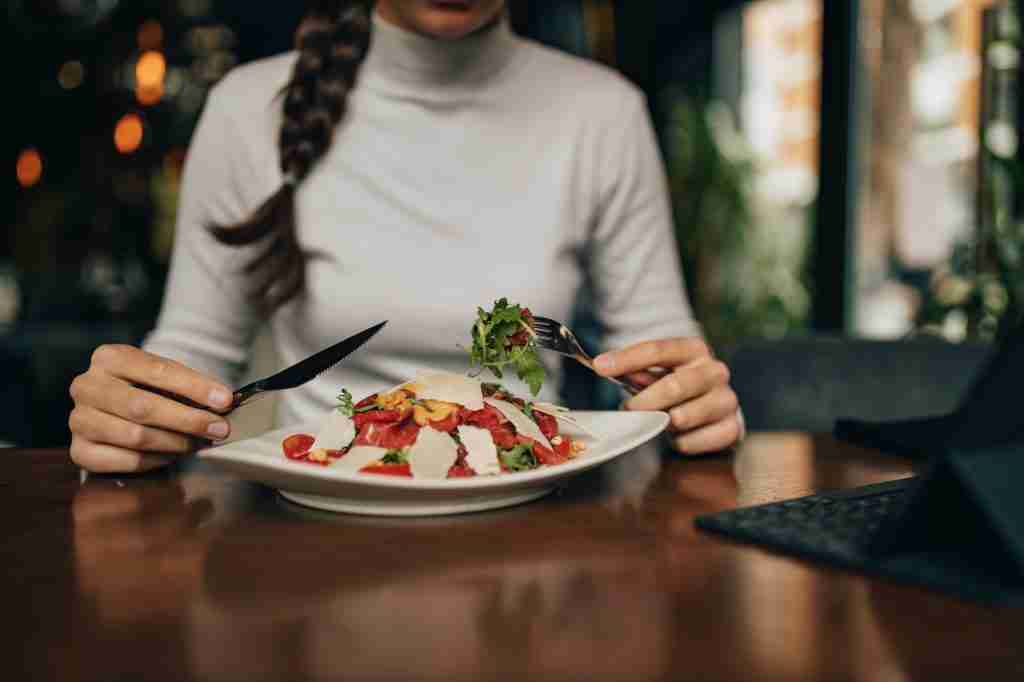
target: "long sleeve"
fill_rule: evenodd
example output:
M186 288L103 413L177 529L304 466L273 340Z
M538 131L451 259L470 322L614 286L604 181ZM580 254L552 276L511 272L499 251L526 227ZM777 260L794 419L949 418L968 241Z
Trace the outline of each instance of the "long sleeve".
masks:
M624 110L616 119L616 127L604 137L600 158L598 182L602 200L593 227L589 252L589 274L595 294L595 314L606 330L605 350L619 349L636 342L667 337L700 335L701 331L688 303L673 230L673 221L664 169L653 128L641 93L631 90L624 103Z
M151 352L178 360L189 366L229 382L237 380L246 363L250 346L259 321L258 313L248 302L244 293L246 283L242 267L253 254L250 248L229 247L217 243L208 230L208 226L235 223L247 216L270 190L268 179L257 177L252 163L246 163L247 147L239 131L244 129L231 121L232 80L230 76L212 90L191 143L185 164L170 271L162 308L156 328L145 341L144 348Z

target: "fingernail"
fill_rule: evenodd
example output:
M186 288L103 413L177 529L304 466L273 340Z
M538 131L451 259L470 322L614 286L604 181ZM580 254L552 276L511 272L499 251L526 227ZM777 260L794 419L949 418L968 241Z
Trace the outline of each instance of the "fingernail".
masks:
M208 434L216 439L223 439L229 434L229 425L225 422L213 422L207 429Z
M219 388L215 388L210 391L208 398L211 405L217 407L229 407L231 400L231 394L226 390Z
M603 372L608 372L614 370L616 364L614 358L609 354L602 354L597 357L594 362L596 368Z

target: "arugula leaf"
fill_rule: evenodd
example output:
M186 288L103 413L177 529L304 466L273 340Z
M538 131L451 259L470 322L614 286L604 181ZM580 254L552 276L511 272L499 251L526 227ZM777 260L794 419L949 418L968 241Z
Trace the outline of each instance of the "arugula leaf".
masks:
M337 411L346 416L351 417L354 415L355 411L351 393L346 389L342 389L341 394L337 396L338 404L336 407Z
M473 366L479 366L481 372L486 368L498 378L503 378L503 369L511 365L520 379L529 385L531 392L535 395L539 392L545 378L545 370L538 357L534 330L531 325L532 317L529 310L509 303L505 297L496 301L490 312L478 307L477 319L471 330L472 344L470 351L470 361Z
M524 471L534 469L540 466L533 452L532 445L520 444L511 449L501 450L499 454L500 460L509 471Z
M404 464L408 462L406 451L399 449L392 449L387 452L381 460L382 464Z

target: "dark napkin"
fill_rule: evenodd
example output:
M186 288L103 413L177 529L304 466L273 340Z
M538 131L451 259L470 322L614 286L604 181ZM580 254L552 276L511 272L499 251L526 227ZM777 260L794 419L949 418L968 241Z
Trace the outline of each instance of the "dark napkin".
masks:
M1024 388L1024 324L1017 324L998 345L994 353L981 368L955 410L946 415L928 415L917 418L883 421L873 421L854 419L838 419L834 426L834 435L839 439L896 454L929 459L941 450L978 449L1024 441L1024 411L1020 397Z

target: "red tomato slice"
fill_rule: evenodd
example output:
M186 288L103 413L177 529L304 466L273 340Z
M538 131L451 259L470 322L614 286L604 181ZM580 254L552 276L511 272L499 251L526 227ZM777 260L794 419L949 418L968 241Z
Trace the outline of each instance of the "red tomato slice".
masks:
M449 470L446 478L451 478L472 477L476 476L476 472L472 468L465 464L454 464Z
M289 459L299 460L303 460L315 441L313 436L306 434L296 434L288 437L283 441L282 445L284 453Z
M485 405L483 409L474 411L464 408L459 412L462 423L488 429L496 427L507 421L499 411L490 405Z
M397 410L374 410L372 411L355 414L352 419L356 429L360 431L366 424L373 423L379 423L383 424L401 421L403 417L403 413Z
M420 427L410 418L401 422L384 424L378 423L368 423L359 431L353 445L365 445L395 449L408 447L414 444Z
M534 419L543 435L550 440L558 435L558 425L557 421L553 416L533 410L532 412Z
M412 477L410 464L389 464L369 465L359 470L362 473L408 477Z
M550 465L559 464L565 462L568 458L558 454L554 451L532 439L525 436L519 435L517 438L519 443L531 445L533 446L532 450L539 463L543 465Z
M464 408L459 413L460 421L465 424L487 429L491 434L497 447L503 449L513 448L517 442L515 432L511 425L498 410L488 404L481 410L472 411Z
M390 449L399 449L412 446L416 441L420 428L413 419L409 418L404 421L379 427L382 432L380 440L381 446Z
M504 424L499 426L488 429L496 446L500 449L509 449L514 447L517 443L517 437L513 428L508 424Z

